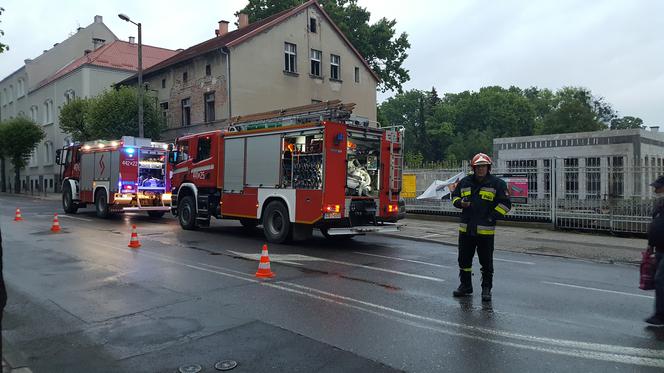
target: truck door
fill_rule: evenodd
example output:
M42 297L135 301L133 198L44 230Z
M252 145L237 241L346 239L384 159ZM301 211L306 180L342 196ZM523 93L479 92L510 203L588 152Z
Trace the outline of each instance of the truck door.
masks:
M201 136L194 139L195 145L192 163L190 169L191 177L199 189L202 188L214 188L216 185L215 169L213 153L217 140L217 136L207 135L209 136Z

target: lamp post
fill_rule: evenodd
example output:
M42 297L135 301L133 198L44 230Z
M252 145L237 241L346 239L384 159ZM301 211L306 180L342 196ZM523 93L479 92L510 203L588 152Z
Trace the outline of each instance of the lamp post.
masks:
M142 68L142 44L141 23L136 23L131 20L127 15L123 14L118 14L118 17L123 20L132 23L138 27L138 115L139 133L139 137L144 137L143 110L143 91Z

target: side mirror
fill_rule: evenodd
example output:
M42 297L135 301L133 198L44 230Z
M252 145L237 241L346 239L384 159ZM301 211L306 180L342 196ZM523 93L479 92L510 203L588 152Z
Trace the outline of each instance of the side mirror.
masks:
M61 160L62 149L58 149L56 150L55 163L58 165L62 165Z
M168 162L171 164L176 164L179 162L178 159L178 152L176 151L170 151L168 157Z

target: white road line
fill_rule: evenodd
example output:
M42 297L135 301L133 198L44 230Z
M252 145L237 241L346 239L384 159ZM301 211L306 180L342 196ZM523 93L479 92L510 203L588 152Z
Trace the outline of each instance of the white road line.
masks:
M542 281L542 283L553 285L582 289L587 290L617 294L630 296L646 298L651 299L655 298L652 296L637 294L630 293L617 291L603 289L588 287L581 286L569 284L554 282Z
M387 256L375 254L360 252L353 252L356 254L376 257L395 260L403 261L420 264L436 267L443 268L455 268L457 267L450 266L431 263L421 261L402 258Z
M522 261L512 260L497 258L494 257L493 260L496 261L500 261L514 263L519 264L530 265L534 265L537 263L532 262ZM457 255L459 254L456 252L447 252L448 254Z
M321 261L349 266L394 274L433 281L438 282L445 282L446 280L439 278L415 274L382 268L341 261L296 254L278 254L270 261L279 262L282 257L287 261ZM239 256L258 261L260 258L260 254L250 254L228 250L230 252Z
M68 215L58 215L59 218L65 218L78 220L92 222L90 221L94 221L91 219L83 218L70 216Z
M225 276L297 294L365 312L396 321L400 323L446 334L458 336L524 349L569 356L637 365L659 367L664 368L664 351L660 350L614 345L592 343L525 335L500 330L455 323L415 314L404 311L327 292L297 284L288 282L279 282L275 283L259 281L246 275L236 275L217 270L208 269L167 258L163 255L143 250L138 251L120 248L107 244L100 245L149 257L194 269ZM420 323L412 319L430 322L443 326L459 328L468 332L458 332ZM517 343L490 338L496 336L526 341L528 344ZM393 315L384 313L368 308L343 302L336 299L350 301L380 310L388 311ZM555 346L551 347L533 346L532 342ZM477 332L486 333L486 337L476 335ZM282 285L294 287L302 290L293 289ZM407 319L392 314L411 318ZM317 293L322 295L311 294Z
M434 233L433 234L429 234L424 236L421 237L423 238L428 238L436 236L440 236L440 234Z

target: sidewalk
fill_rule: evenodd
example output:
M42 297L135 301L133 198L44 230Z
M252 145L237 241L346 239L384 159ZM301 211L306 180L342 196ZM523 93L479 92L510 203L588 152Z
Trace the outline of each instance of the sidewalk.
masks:
M63 194L59 193L47 193L46 195L42 193L40 194L34 193L36 194L24 193L19 194L4 192L0 192L0 197L11 197L26 198L30 198L44 200L51 200L55 201L57 200L61 200Z
M495 245L497 250L501 250L531 254L583 259L610 263L617 262L636 264L640 263L640 253L646 248L647 242L645 238L626 238L597 233L584 233L546 229L542 224L530 224L525 222L523 226L503 225L499 222L496 230ZM413 240L457 246L458 238L458 222L454 219L437 219L433 217L410 214L407 219L399 221L405 225L400 232L388 235Z

